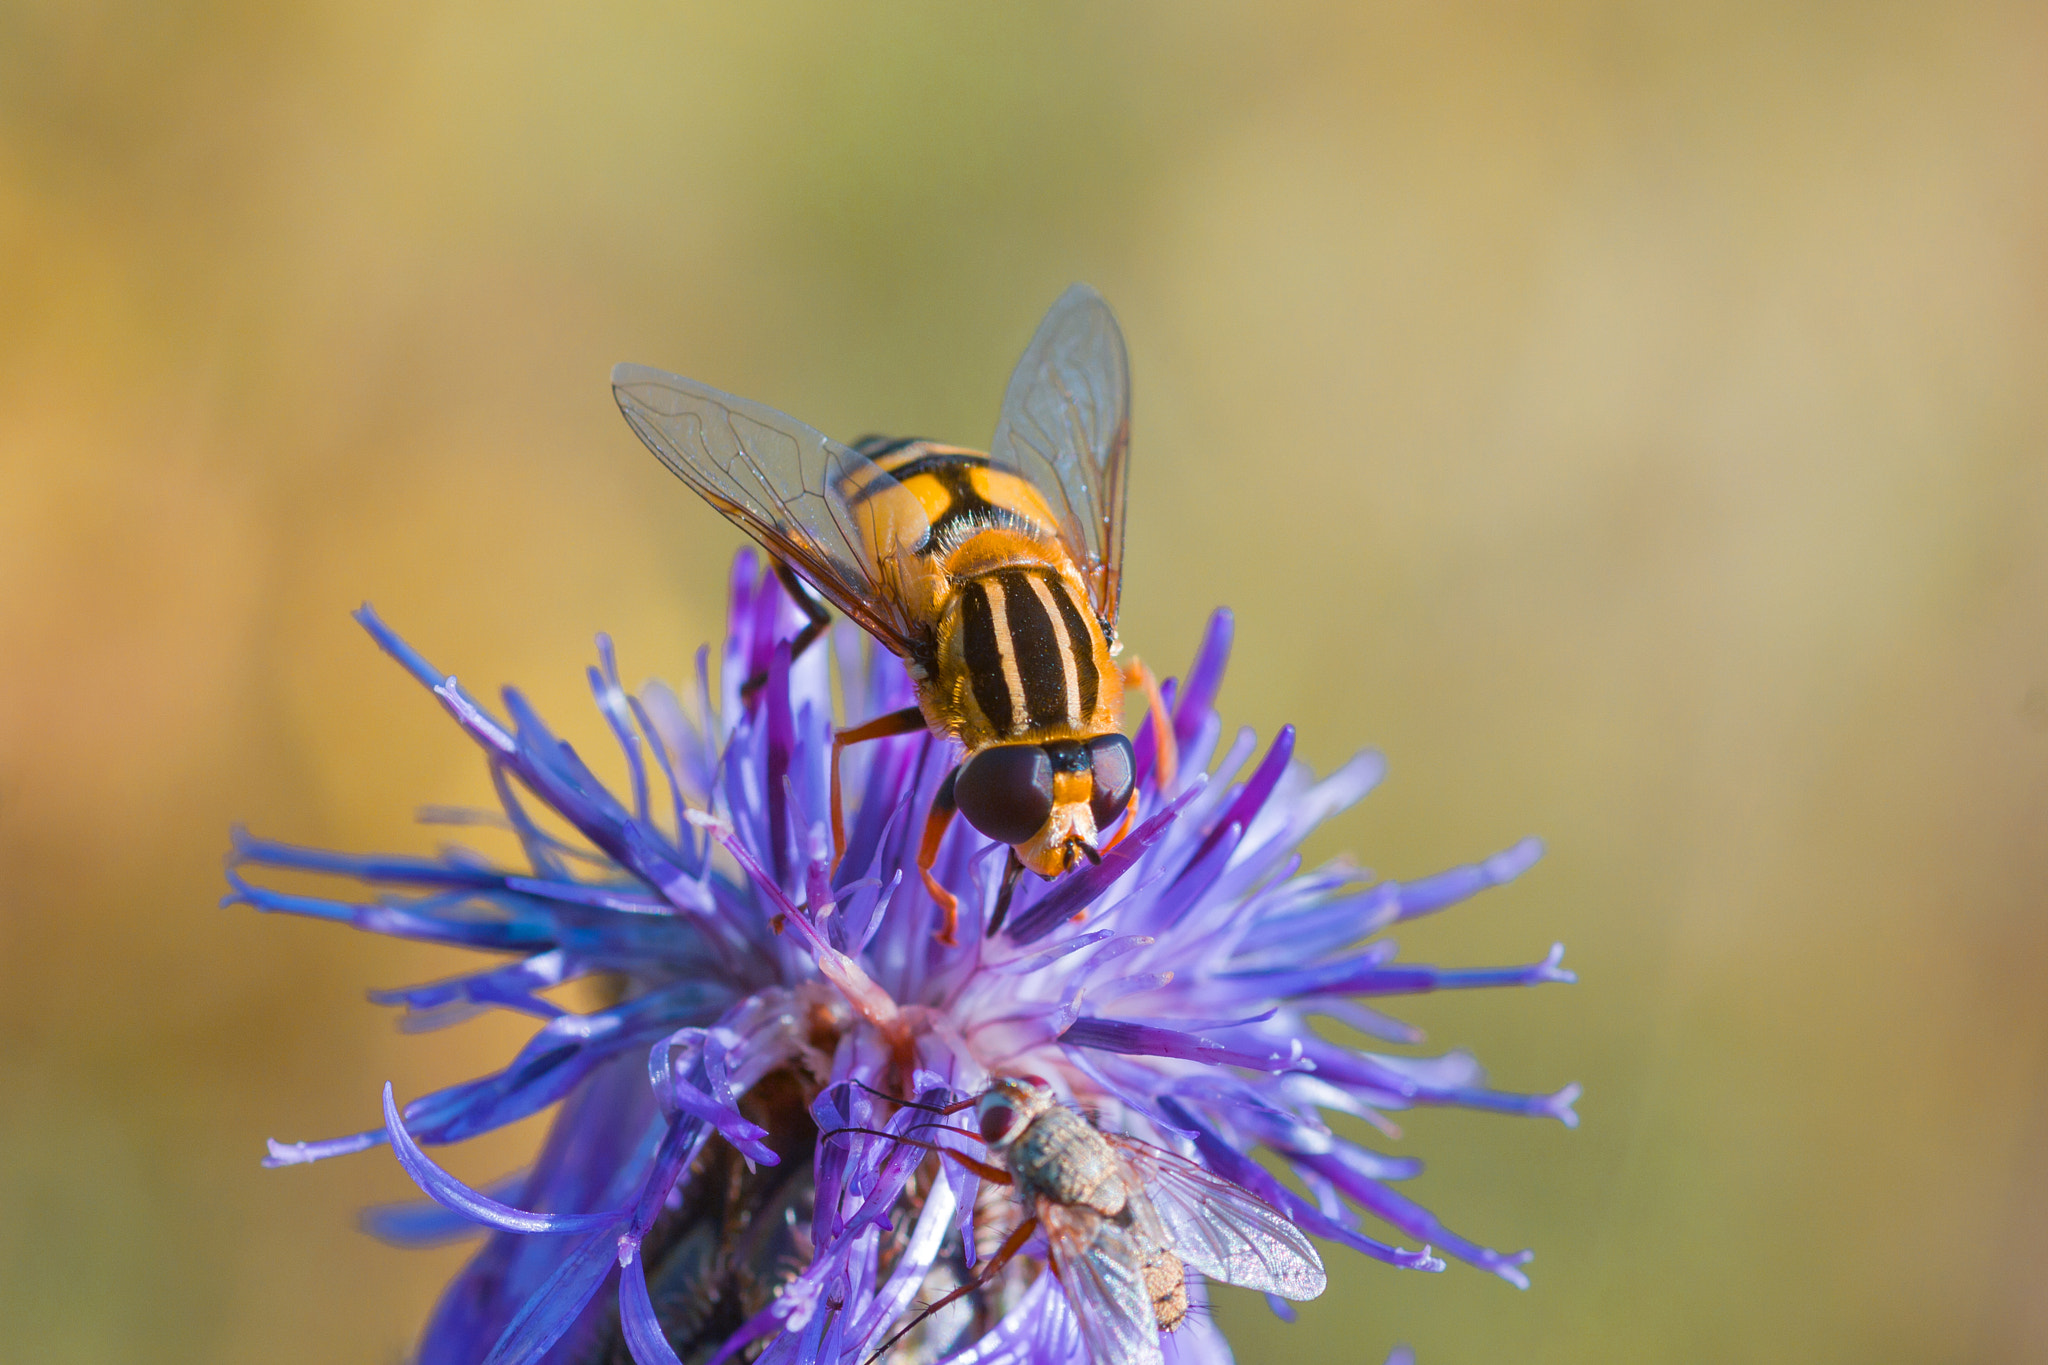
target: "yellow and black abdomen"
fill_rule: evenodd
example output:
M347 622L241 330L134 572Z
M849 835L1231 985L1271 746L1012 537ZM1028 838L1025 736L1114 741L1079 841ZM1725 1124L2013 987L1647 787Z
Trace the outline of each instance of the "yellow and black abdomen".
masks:
M941 639L957 653L965 694L993 742L1024 738L1072 738L1100 732L1099 718L1103 700L1103 671L1090 616L1061 573L1040 565L1012 564L979 574L955 586L956 629L941 631Z

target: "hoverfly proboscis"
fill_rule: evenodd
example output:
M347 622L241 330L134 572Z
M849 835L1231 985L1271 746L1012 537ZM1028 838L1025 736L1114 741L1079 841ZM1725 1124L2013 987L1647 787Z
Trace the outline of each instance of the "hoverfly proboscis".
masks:
M835 861L845 847L838 760L846 745L926 729L959 740L966 754L941 785L927 819L917 865L942 915L939 940L953 943L959 907L931 871L953 813L1011 850L987 933L998 933L1022 870L1050 878L1100 854L1099 840L1130 807L1137 778L1133 745L1121 732L1126 683L1149 692L1162 786L1172 778L1174 737L1155 683L1139 663L1116 666L1129 426L1128 366L1121 331L1099 293L1075 284L1050 309L1011 377L989 453L921 440L868 437L849 447L774 409L647 367L619 364L611 375L615 396L631 427L667 467L766 549L809 622L790 643L793 658L817 640L834 605L907 663L917 704L835 732L830 790Z
M1060 1101L1051 1084L1036 1076L998 1077L985 1093L934 1113L974 1109L975 1134L997 1161L982 1161L940 1144L863 1128L843 1129L913 1143L957 1160L996 1184L1013 1186L1025 1216L971 1280L925 1308L876 1351L875 1359L930 1315L994 1279L1036 1233L1043 1233L1051 1266L1067 1299L1093 1365L1163 1365L1160 1333L1177 1328L1189 1310L1184 1271L1296 1301L1317 1298L1328 1284L1321 1258L1305 1234L1251 1192L1175 1152L1104 1130Z

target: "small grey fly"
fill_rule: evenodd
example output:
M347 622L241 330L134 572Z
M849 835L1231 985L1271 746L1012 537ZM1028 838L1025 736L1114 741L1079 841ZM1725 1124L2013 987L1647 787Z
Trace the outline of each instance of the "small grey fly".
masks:
M1102 1129L1059 1101L1050 1083L1034 1077L1000 1077L972 1103L979 1137L1002 1166L928 1143L994 1182L1013 1186L1026 1215L974 1278L924 1310L897 1338L943 1306L989 1282L1042 1230L1052 1266L1076 1319L1092 1365L1162 1365L1161 1332L1174 1330L1189 1312L1185 1272L1299 1301L1320 1296L1328 1281L1318 1253L1306 1235L1246 1189L1171 1151Z

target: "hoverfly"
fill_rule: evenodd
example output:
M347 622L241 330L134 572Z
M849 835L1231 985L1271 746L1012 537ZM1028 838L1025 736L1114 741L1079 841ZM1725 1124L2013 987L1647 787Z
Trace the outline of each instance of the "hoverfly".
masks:
M849 447L776 410L655 369L620 364L611 375L616 398L631 427L666 466L773 555L783 582L811 619L791 643L793 658L820 637L834 605L905 661L916 688L917 704L835 733L831 784L835 856L845 846L837 765L845 745L925 729L958 739L967 753L939 789L925 827L918 866L943 918L938 938L953 943L958 902L930 873L953 813L1011 850L988 933L998 933L1018 875L1027 867L1048 879L1100 854L1098 840L1128 809L1137 779L1133 747L1121 731L1125 677L1115 664L1129 429L1127 360L1121 333L1107 305L1092 288L1075 284L1050 309L1011 377L988 454L918 439L868 437ZM1151 678L1133 661L1127 678L1151 693L1162 780L1172 775L1171 732Z
M1184 1271L1298 1301L1319 1297L1328 1281L1314 1245L1301 1231L1250 1192L1173 1152L1103 1130L1059 1101L1049 1082L1029 1076L999 1078L973 1104L978 1135L1001 1167L937 1146L993 1182L1013 1184L1026 1216L971 1281L931 1305L878 1351L877 1357L921 1320L992 1279L1039 1230L1094 1365L1162 1365L1159 1333L1177 1328L1189 1310Z

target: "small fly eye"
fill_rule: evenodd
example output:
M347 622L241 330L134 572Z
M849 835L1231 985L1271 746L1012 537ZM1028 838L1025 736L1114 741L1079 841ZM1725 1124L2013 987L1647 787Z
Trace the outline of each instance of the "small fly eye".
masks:
M978 1127L983 1140L990 1143L1000 1142L1008 1133L1015 1120L1015 1110L1007 1104L998 1102L984 1104L978 1116Z
M1131 742L1121 733L1112 733L1091 741L1088 750L1092 763L1093 792L1089 802L1097 831L1104 830L1123 813L1129 803L1134 785L1134 757Z
M1011 744L987 749L968 761L959 771L953 788L958 809L976 829L993 840L1012 845L1028 842L1046 823L1053 809L1053 778L1051 761L1042 747Z

